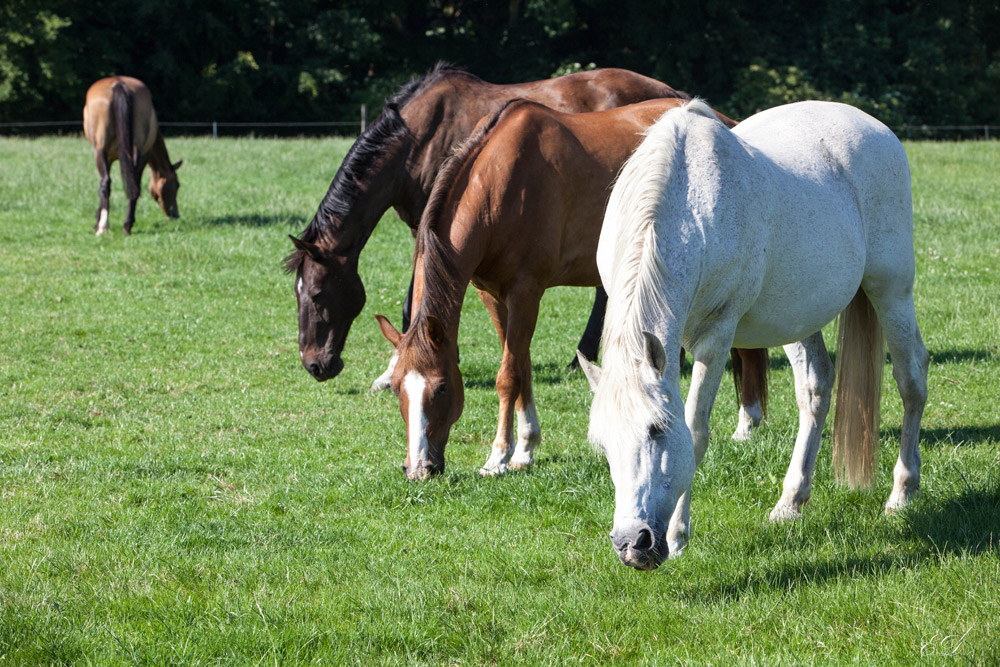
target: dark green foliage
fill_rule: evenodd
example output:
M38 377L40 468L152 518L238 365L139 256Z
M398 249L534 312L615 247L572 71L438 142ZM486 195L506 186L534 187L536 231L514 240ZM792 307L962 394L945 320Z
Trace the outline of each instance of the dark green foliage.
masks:
M161 117L166 120L325 121L355 119L359 103L367 103L373 115L396 86L445 59L494 82L524 81L589 67L628 67L705 98L730 115L742 118L761 108L808 97L841 100L864 108L890 124L997 123L1000 91L1000 6L995 0L946 0L930 3L913 0L643 0L512 0L490 3L456 0L406 1L238 0L98 0L82 3L65 0L9 0L0 7L0 122L77 118L87 84L104 75L127 72L145 80L153 90Z

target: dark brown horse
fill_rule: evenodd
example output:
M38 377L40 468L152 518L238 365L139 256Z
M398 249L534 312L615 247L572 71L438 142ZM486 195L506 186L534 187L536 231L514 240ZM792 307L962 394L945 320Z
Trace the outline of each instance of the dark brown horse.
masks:
M179 217L176 197L179 185L176 173L183 161L171 164L159 126L148 88L137 79L125 75L99 79L88 89L83 114L85 135L94 148L97 168L100 176L99 205L96 214L95 233L102 234L109 230L108 216L111 185L110 166L115 159L119 160L128 203L123 232L129 235L135 219L135 209L144 168L148 162L151 172L149 192L169 218Z
M687 94L647 77L620 69L593 70L525 84L499 85L488 83L462 70L440 64L425 76L408 84L388 102L379 117L362 134L348 152L316 214L299 239L292 238L296 250L285 260L288 271L296 274L295 291L298 300L300 357L305 368L320 382L335 377L343 367L341 355L350 326L365 304L365 290L357 271L359 255L378 221L389 207L394 207L399 217L415 231L441 163L471 134L477 123L512 98L530 99L561 111L575 113L608 109L654 98L690 98ZM605 303L598 297L599 313L581 342L581 348L590 358L596 358ZM404 305L404 331L409 316Z
M530 465L541 435L531 387L530 344L543 291L557 285L600 285L595 256L606 204L616 174L648 128L662 113L683 103L679 99L663 99L589 114L564 114L533 102L514 100L481 125L465 145L441 169L419 228L415 260L415 311L411 329L403 336L383 316L377 316L382 333L395 346L399 357L391 379L407 429L408 451L404 466L409 478L421 478L444 469L444 451L450 429L463 410L464 390L458 364L457 336L462 301L470 279L489 311L501 341L503 357L496 383L500 402L498 426L492 452L480 472L487 476ZM728 125L736 124L720 115Z

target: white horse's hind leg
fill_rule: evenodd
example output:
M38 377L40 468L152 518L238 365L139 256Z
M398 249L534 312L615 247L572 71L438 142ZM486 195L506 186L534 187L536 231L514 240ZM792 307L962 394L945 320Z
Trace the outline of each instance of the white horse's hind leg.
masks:
M904 408L899 456L894 468L894 486L885 506L886 513L892 513L907 505L919 491L919 471L920 467L919 436L920 422L927 397L928 353L922 341L916 319L912 295L890 301L868 292L876 308L891 357L893 374Z
M772 522L798 518L810 496L812 478L817 453L820 446L822 428L830 408L831 394L834 382L834 370L820 331L801 341L783 346L794 373L796 397L799 413L799 428L788 470L784 479L782 496L770 514Z
M703 345L701 350L691 352L695 355L690 388L685 405L685 420L692 435L696 467L701 463L709 443L709 420L714 401L725 367L726 353L732 340L731 334L727 340L718 345ZM666 538L671 558L682 554L690 534L690 488L680 498L668 526Z

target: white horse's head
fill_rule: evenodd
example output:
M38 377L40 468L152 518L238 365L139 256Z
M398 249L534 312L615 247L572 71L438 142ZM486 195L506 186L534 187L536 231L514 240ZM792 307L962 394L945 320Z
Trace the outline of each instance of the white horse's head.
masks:
M590 441L605 452L615 489L614 525L610 535L613 546L623 563L637 569L655 569L669 554L666 532L680 497L690 488L696 468L692 437L685 423L676 371L665 375L668 364L663 345L653 334L643 331L645 358L621 365L609 360L606 351L605 372L579 355L581 365L594 392L589 431Z

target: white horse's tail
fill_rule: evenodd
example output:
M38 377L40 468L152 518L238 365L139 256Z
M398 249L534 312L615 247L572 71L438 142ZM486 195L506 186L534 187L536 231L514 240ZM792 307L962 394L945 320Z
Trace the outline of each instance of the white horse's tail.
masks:
M858 292L839 318L836 370L838 388L834 424L833 464L835 479L841 483L846 482L851 489L872 485L879 440L882 376L885 362L883 334L875 311L865 292L859 287Z

